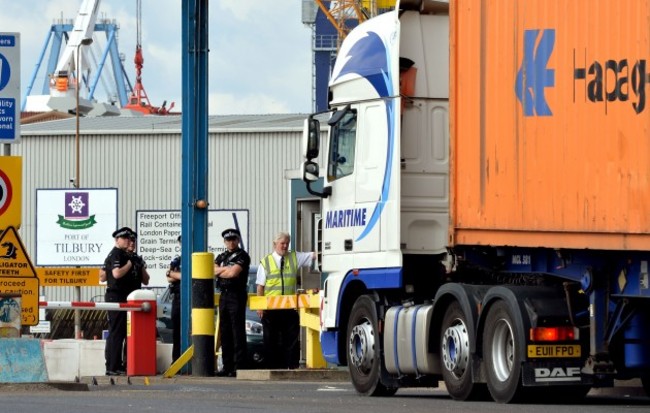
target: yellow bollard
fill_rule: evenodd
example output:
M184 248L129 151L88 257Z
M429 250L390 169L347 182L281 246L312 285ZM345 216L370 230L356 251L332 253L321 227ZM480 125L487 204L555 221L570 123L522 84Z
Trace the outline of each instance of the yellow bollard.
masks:
M205 377L214 375L215 366L214 353L215 340L214 307L214 255L210 253L192 253L192 339L194 350L194 355L192 359L192 375Z

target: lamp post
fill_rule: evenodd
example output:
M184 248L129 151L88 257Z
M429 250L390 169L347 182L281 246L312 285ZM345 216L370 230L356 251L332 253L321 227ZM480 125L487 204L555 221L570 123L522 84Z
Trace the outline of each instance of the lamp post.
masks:
M80 50L81 46L87 46L93 43L93 38L83 38L76 48L76 58L75 65L76 63L75 76L76 108L75 112L76 120L75 148L76 160L76 173L73 187L80 188L80 147L79 128L80 130L79 121L79 99L80 89L79 84L81 80L80 63Z

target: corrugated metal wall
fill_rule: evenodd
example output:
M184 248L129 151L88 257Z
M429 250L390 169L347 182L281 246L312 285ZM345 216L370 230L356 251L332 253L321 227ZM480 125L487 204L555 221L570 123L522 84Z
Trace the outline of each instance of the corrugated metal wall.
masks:
M285 132L269 132L264 130L243 132L232 131L222 132L211 130L209 137L209 195L210 209L233 208L250 210L250 253L253 263L257 263L271 248L273 235L280 230L288 231L290 226L289 182L284 179L285 170L298 168L301 161L300 148L301 130L288 128ZM180 130L130 134L121 132L81 133L81 170L80 183L82 188L118 188L118 224L135 227L136 210L157 209L180 209L181 197L181 134ZM71 179L75 174L75 133L71 132L23 133L21 144L11 146L11 154L23 156L23 199L21 236L29 253L35 255L36 214L35 195L38 188L72 188ZM74 299L74 287L46 287L45 293L49 301ZM94 296L103 296L105 287L82 287L82 300L87 300Z

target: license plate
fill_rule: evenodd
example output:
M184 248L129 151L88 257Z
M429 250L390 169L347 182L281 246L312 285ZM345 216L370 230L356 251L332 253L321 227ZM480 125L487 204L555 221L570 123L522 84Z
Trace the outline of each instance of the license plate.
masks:
M580 345L528 345L528 358L560 358L564 357L568 358L579 357L581 356L581 349Z

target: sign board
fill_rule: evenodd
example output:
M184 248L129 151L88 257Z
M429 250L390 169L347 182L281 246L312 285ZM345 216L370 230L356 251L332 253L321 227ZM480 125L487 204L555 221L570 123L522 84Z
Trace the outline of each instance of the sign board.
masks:
M0 143L17 143L20 139L20 116L21 112L20 91L20 33L0 33Z
M0 338L15 337L20 337L21 333L21 299L20 295L10 294L0 294Z
M99 268L93 267L80 268L78 267L37 267L36 272L41 286L96 286L100 285L99 278Z
M147 270L151 277L149 286L166 286L168 283L165 276L166 271L174 258L181 255L180 245L177 240L181 232L181 215L180 210L137 210L136 215L136 230L138 234L137 253L142 256L147 264ZM208 210L208 224L207 239L208 251L217 255L225 250L221 231L230 228L237 228L242 235L242 249L249 250L249 210L233 209L231 210Z
M117 189L74 189L36 189L36 266L91 266L100 267L114 244L112 233L117 227Z
M35 334L39 333L42 334L47 334L51 333L51 322L49 321L45 321L41 320L38 324L29 328L30 333Z
M22 319L22 325L33 326L39 324L39 309L38 302L39 286L37 278L9 277L0 277L0 294L20 294L22 309L21 313Z
M45 308L39 307L39 323L34 326L30 326L29 331L33 334L39 333L43 333L47 334L51 332L51 321L46 321L46 317ZM45 296L39 296L39 301L45 301Z
M17 294L21 296L21 307L22 325L34 325L38 324L39 318L38 298L39 288L38 279L30 258L25 249L23 243L14 227L8 227L0 236L0 294Z
M21 224L22 190L22 157L16 156L0 156L0 231L10 226L19 228Z
M9 226L0 236L0 278L15 277L36 277L36 272L21 240L15 228Z

